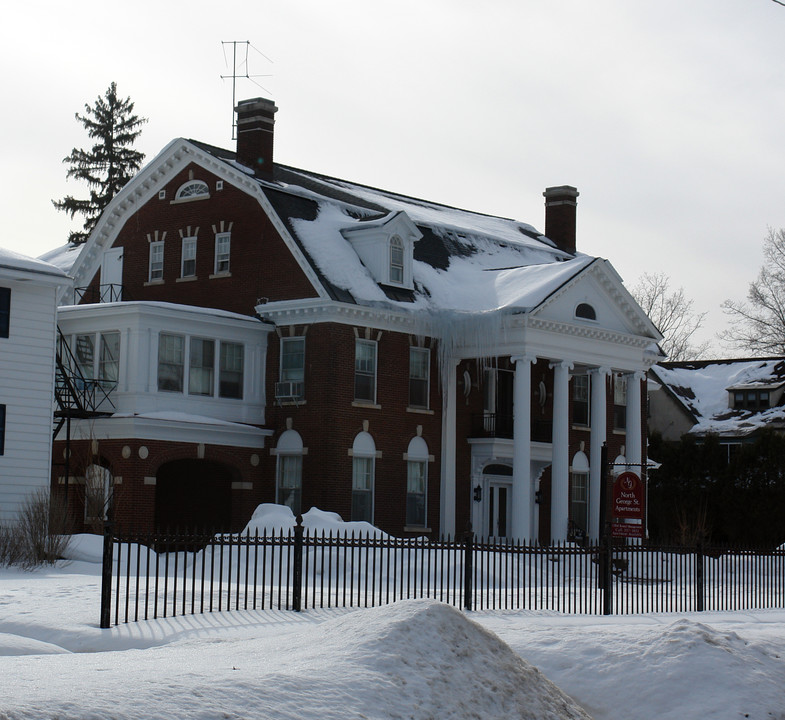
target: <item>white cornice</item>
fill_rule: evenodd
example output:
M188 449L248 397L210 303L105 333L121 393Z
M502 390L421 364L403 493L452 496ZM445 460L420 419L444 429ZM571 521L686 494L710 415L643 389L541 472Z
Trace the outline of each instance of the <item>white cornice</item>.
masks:
M388 308L376 308L347 303L317 299L277 302L255 306L257 313L263 318L279 325L299 324L334 323L353 325L365 325L380 329L404 332L413 332L427 322L427 315L421 312L411 313Z
M139 416L114 416L93 419L75 421L72 427L72 437L77 439L82 437L100 440L140 440L175 442L263 449L266 437L272 436L273 431L256 427L237 424L192 422Z

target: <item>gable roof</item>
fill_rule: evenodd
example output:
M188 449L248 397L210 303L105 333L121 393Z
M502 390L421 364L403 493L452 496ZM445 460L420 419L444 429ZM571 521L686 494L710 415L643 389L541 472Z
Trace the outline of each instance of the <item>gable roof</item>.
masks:
M669 394L675 399L693 419L696 425L689 432L697 435L716 434L722 436L747 436L765 427L785 428L785 399L776 406L759 412L742 409L729 408L728 392L737 389L777 389L785 385L785 356L753 359L730 359L684 362L664 362L652 367L651 371Z
M255 178L253 171L237 163L234 152L191 140L176 139L164 148L121 192L106 209L72 268L78 284L87 284L100 266L100 247L109 247L117 231L138 206L152 197L161 182L190 163L197 163L256 197L322 298L344 303L415 313L530 313L592 266L622 305L634 333L658 341L662 338L624 289L619 277L608 263L580 253L568 254L530 225L516 220L468 211L275 163L271 179ZM378 283L361 261L345 234L368 223L381 223L386 218L404 216L423 235L414 245L412 269L413 289L392 287Z

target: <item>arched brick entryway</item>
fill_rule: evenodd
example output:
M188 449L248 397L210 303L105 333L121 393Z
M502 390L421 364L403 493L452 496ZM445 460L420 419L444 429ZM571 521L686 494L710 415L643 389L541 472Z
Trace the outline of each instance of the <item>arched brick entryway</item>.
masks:
M229 466L215 461L188 459L167 462L159 468L156 478L155 527L158 532L173 531L177 529L227 531L231 529L232 506L231 497L232 481L236 479L236 471Z

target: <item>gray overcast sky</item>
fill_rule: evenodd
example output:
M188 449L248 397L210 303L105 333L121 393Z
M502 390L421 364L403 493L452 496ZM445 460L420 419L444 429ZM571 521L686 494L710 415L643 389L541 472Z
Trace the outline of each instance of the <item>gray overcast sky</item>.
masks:
M131 5L88 0L72 3L27 1L5 11L0 36L0 61L5 68L0 119L0 213L6 234L0 245L34 256L62 244L75 223L53 209L50 199L85 194L83 185L66 179L62 159L74 147L88 147L88 138L73 116L116 80L121 96L132 96L138 113L149 118L137 146L150 159L170 140L180 135L231 148L231 82L219 76L231 73L231 52L220 41L248 40L273 62L251 49L248 72L272 77L237 80L237 99L263 95L277 101L276 160L284 163L465 208L516 218L544 230L542 189L565 183L579 187L578 248L610 259L630 287L643 271L668 273L708 314L707 338L725 325L719 305L725 298L742 298L762 263L761 242L768 226L785 227L785 8L769 0L487 0L483 4L461 0L336 0L137 2Z

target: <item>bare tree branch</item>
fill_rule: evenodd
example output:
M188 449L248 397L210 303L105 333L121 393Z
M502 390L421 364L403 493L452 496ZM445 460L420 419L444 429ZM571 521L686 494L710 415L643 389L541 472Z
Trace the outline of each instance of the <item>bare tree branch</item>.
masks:
M759 354L785 354L785 229L776 230L769 228L763 244L764 264L760 271L757 279L750 284L746 302L727 300L721 305L728 316L731 327L720 335L721 339L731 346Z
M670 278L663 273L644 273L631 291L637 302L664 336L661 346L669 359L675 361L701 359L707 354L710 345L708 341L698 344L692 342L694 334L702 327L706 314L693 312L694 301L686 296L684 287L670 292Z

